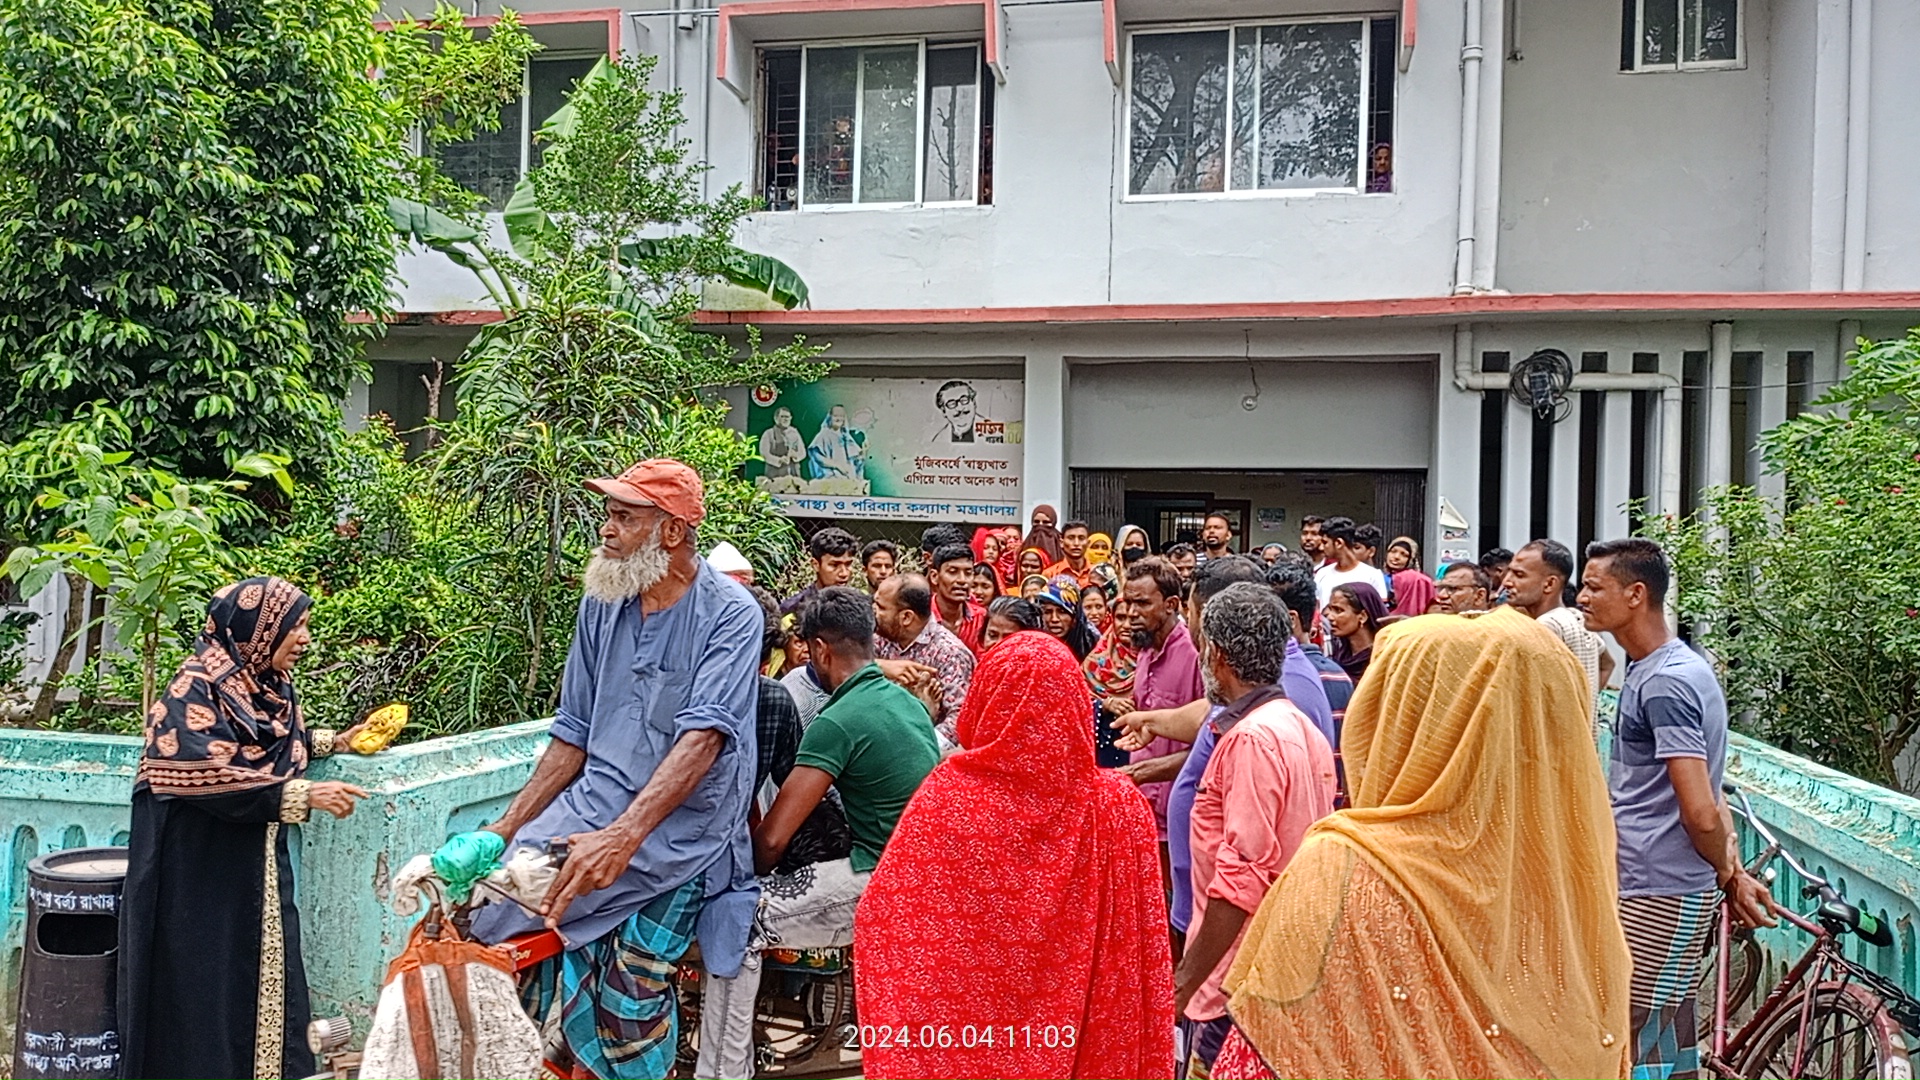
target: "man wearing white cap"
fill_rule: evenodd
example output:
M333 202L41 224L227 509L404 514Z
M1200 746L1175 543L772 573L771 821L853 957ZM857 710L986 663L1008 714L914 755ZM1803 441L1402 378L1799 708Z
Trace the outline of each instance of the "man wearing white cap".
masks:
M743 585L750 586L755 583L755 573L751 564L739 550L729 542L721 541L706 556L707 563L715 570L738 581Z

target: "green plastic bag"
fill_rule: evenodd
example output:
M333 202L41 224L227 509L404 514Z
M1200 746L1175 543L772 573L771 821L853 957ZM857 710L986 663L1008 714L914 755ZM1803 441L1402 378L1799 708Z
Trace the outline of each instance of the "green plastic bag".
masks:
M474 883L497 869L506 845L505 839L492 831L473 831L453 836L430 858L435 873L446 885L448 898L457 903L464 903L470 895Z

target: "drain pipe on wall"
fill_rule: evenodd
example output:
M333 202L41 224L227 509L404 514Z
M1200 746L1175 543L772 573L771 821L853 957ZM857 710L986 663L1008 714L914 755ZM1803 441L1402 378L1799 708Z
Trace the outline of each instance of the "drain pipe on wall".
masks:
M1453 293L1458 296L1475 292L1473 277L1478 197L1478 176L1481 66L1483 58L1482 34L1483 0L1464 0L1464 21L1461 51L1462 91L1459 158L1456 260Z
M1661 395L1659 472L1655 512L1677 514L1680 505L1682 409L1681 385L1678 377L1668 373L1576 372L1569 384L1568 394L1590 391L1658 391ZM1511 383L1509 373L1479 371L1471 324L1461 323L1455 326L1453 384L1462 392L1506 391Z
M1872 36L1872 0L1851 0L1850 11L1846 139L1845 198L1842 257L1842 289L1849 291L1863 290L1867 248L1867 201L1868 197Z

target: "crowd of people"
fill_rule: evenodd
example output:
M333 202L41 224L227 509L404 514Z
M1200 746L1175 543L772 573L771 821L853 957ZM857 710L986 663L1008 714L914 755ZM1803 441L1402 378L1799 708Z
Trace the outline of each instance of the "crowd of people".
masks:
M589 485L608 501L547 752L494 830L513 848L569 839L569 855L543 906L569 948L545 966L548 1056L560 1076L665 1077L675 1050L672 968L697 939L706 971L696 1076L751 1077L762 950L855 946L863 1072L873 1077L1688 1076L1698 1072L1693 993L1711 914L1723 896L1743 924L1771 923L1771 897L1740 865L1720 788L1728 716L1710 665L1672 635L1664 610L1668 565L1656 544L1635 538L1591 544L1579 583L1569 547L1550 539L1427 570L1418 543L1342 517L1303 519L1299 545L1240 553L1230 518L1208 516L1196 544L1155 545L1131 524L1108 536L1038 505L1027 532L933 524L914 552L828 526L807 538L811 581L777 598L726 544L700 555L701 488L691 469L658 459ZM314 741L292 710L277 744L255 715L230 724L255 787L297 780L307 758L276 747ZM141 776L160 804L191 803L175 739L193 714L157 708ZM1595 746L1596 695L1612 676L1606 633L1629 657L1605 776ZM494 904L474 924L489 942L537 929L543 920ZM352 792L301 793L336 813ZM248 664L280 647L264 629Z

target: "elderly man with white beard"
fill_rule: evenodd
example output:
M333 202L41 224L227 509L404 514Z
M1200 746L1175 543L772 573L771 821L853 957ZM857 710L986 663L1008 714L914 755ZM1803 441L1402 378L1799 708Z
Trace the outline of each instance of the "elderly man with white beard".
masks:
M548 745L525 788L490 830L508 839L508 851L566 839L569 853L544 903L545 925L561 934L567 951L527 973L546 1022L548 1060L563 1075L617 1078L669 1076L677 1047L672 970L697 935L705 964L718 975L733 975L741 965L758 896L746 819L756 773L755 711L763 611L744 586L714 570L698 554L696 531L704 515L703 487L695 471L674 460L653 459L586 486L606 498L606 520L591 562ZM538 928L540 923L511 905L494 904L475 917L475 935L490 943Z

